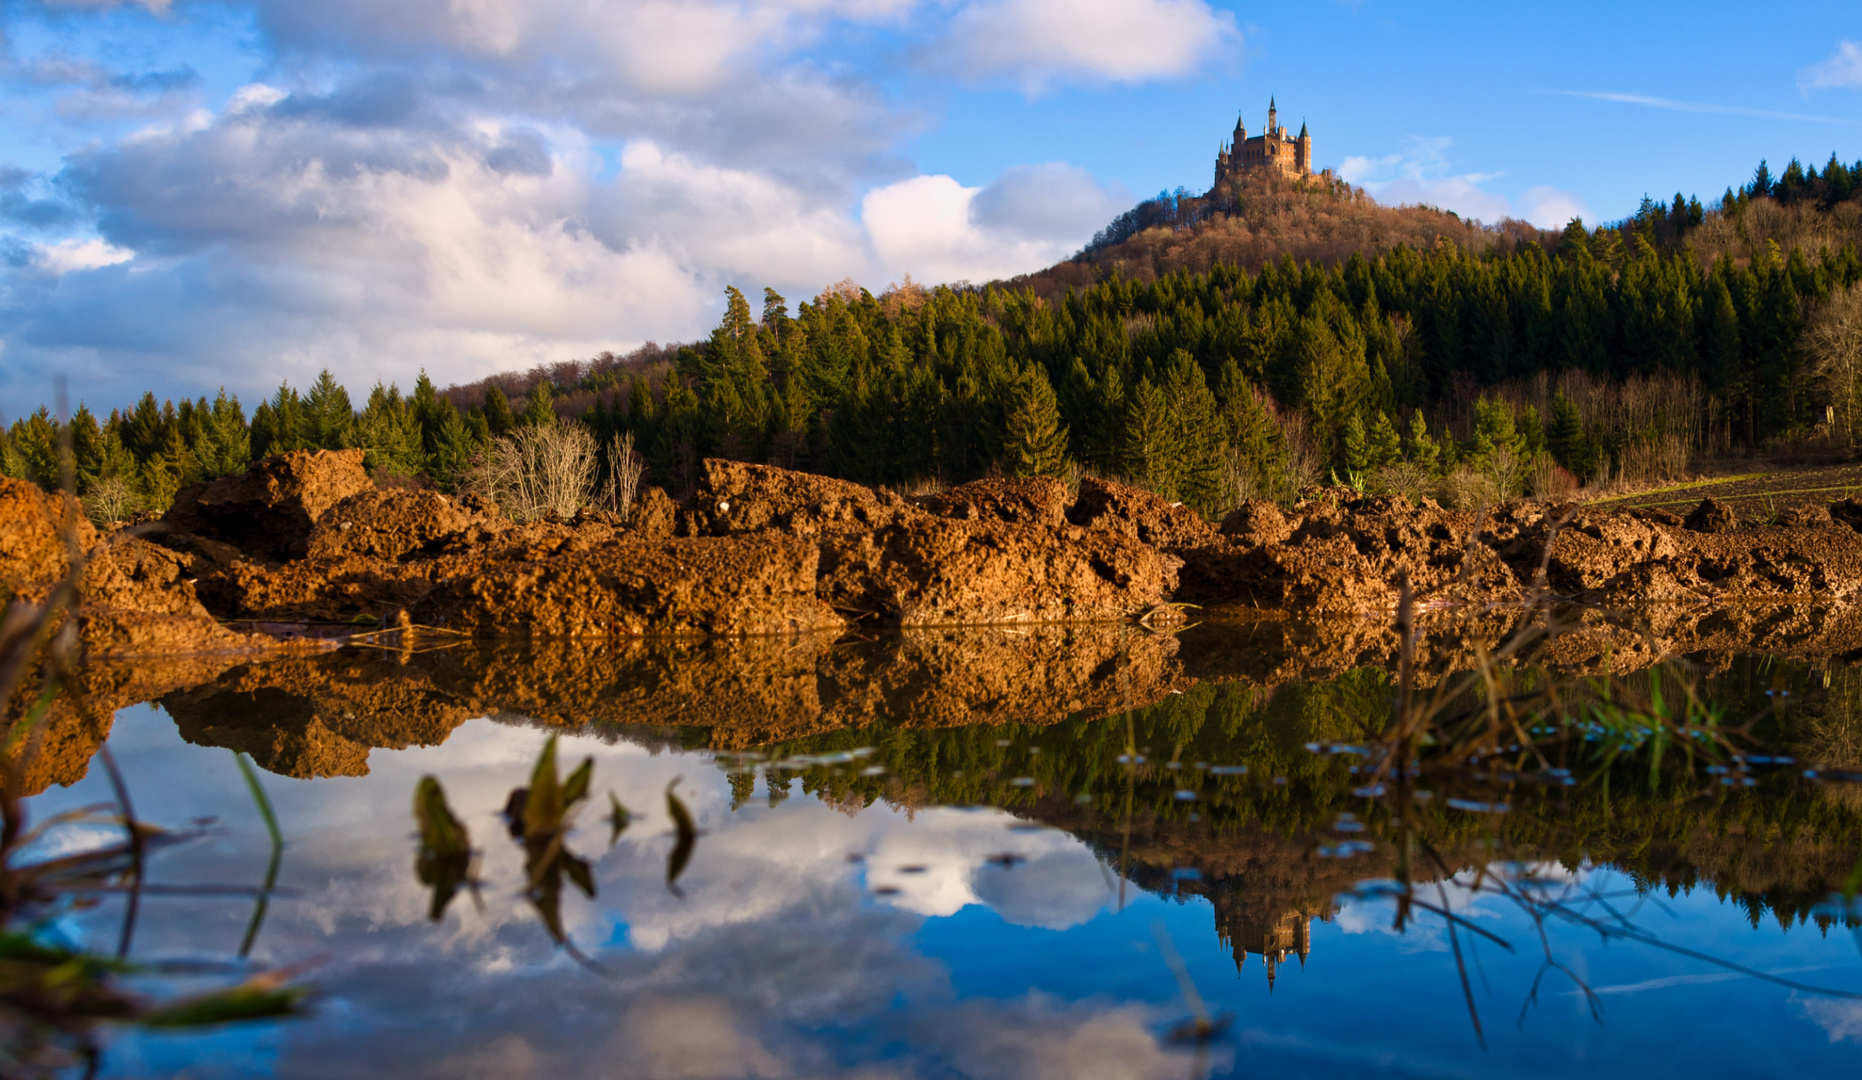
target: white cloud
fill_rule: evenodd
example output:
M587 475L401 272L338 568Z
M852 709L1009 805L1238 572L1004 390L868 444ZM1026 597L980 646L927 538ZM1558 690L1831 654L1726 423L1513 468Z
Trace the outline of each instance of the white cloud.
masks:
M1204 0L979 0L960 11L950 30L951 45L963 70L974 76L1008 76L1034 94L1056 82L1079 79L1129 83L1188 76L1213 58L1238 48L1242 36L1231 13L1212 9Z
M67 373L77 393L99 400L225 384L248 399L284 378L299 384L325 365L345 380L409 382L423 365L440 382L706 333L726 283L806 295L847 276L876 288L909 272L920 281L981 280L1036 270L1072 253L1131 199L1058 161L1011 168L979 187L919 173L895 150L926 118L859 73L808 52L835 27L895 24L917 40L963 40L970 73L1041 83L1055 79L1135 80L1183 75L1239 41L1231 17L1198 0L1111 0L1072 6L1049 0L613 0L436 0L251 1L254 70L266 72L210 110L193 71L126 73L111 60L55 51L8 58L12 76L43 92L50 121L78 134L60 170L0 170L0 206L22 259L0 267L0 315L9 325L0 394L39 398L54 372ZM79 273L133 260L132 273Z
M1590 219L1590 210L1577 196L1542 184L1528 189L1519 198L1519 216L1543 229L1560 229L1574 219Z
M1061 188L1057 206L1043 209L1026 196L1027 174L1009 175L988 188L965 187L949 176L920 176L873 190L862 201L861 219L870 238L879 276L894 278L909 272L922 281L987 280L1038 270L1072 253L1110 216L1085 207L1113 207L1117 201L1108 193L1080 198L1081 187Z
M1507 217L1520 217L1541 228L1560 228L1573 217L1587 216L1587 210L1576 196L1548 186L1529 187L1521 196L1517 208L1507 197L1481 186L1501 178L1504 173L1450 173L1448 151L1453 142L1449 137L1406 137L1402 151L1381 157L1350 156L1340 166L1340 177L1363 188L1388 205L1426 205L1453 211L1463 217L1493 223Z
M136 256L134 251L117 247L101 239L92 238L84 240L68 239L37 247L36 255L38 263L46 273L58 278L69 273L96 269L130 261Z
M1800 86L1806 88L1862 88L1862 42L1845 40L1840 43L1836 52L1829 58L1804 70L1800 77Z

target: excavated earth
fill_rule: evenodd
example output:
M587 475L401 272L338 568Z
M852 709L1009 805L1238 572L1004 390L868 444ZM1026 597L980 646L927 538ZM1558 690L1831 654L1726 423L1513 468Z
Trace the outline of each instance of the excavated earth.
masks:
M984 480L918 499L819 476L720 460L705 461L696 496L683 503L648 488L626 519L606 513L515 525L482 499L375 487L356 452L299 451L258 462L242 476L184 488L163 520L99 532L66 499L0 478L0 588L23 610L75 584L66 640L94 664L42 727L28 785L75 779L118 706L162 697L190 737L240 748L286 772L322 776L362 771L368 747L437 741L465 717L503 709L556 724L617 723L711 728L714 744L738 747L909 715L912 723L1034 722L1119 711L1208 678L1270 686L1393 661L1399 645L1393 617L1405 580L1415 596L1423 679L1465 668L1524 621L1559 623L1536 655L1572 669L1626 672L1682 652L1709 660L1757 650L1818 658L1862 652L1862 501L1794 509L1776 524L1748 525L1708 500L1688 515L1512 502L1482 515L1333 491L1290 508L1251 501L1215 524L1147 492L1099 480ZM372 659L353 683L320 654L361 632L402 658L392 674ZM846 647L882 628L904 632L882 650ZM1189 618L1204 625L1180 640L1164 632ZM479 642L427 654L428 645Z
M589 512L569 521L512 524L483 499L374 487L357 451L299 451L262 460L240 476L184 488L163 520L101 535L66 502L18 481L0 481L0 586L27 601L41 600L82 559L78 623L84 651L95 656L256 649L264 639L229 629L432 627L476 637L607 638L661 635L751 636L869 628L1058 623L1212 620L1380 618L1395 608L1405 580L1422 608L1506 605L1547 597L1595 606L1726 610L1751 603L1849 605L1862 589L1862 502L1796 509L1775 525L1741 525L1729 510L1706 501L1685 518L1659 510L1603 510L1520 502L1477 515L1391 497L1356 498L1334 491L1290 508L1250 501L1216 524L1142 490L1088 478L1074 491L1054 479L984 480L922 498L777 468L708 459L695 497L682 505L649 488L628 518Z

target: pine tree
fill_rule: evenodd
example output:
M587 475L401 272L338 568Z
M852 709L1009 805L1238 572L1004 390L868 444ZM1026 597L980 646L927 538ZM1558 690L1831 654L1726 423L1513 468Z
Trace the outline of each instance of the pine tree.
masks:
M453 491L471 466L474 455L480 448L466 422L457 411L449 406L440 411L440 420L433 447L428 457L427 473L442 491Z
M427 457L422 442L420 426L412 403L400 395L398 389L377 382L371 391L367 404L357 419L352 437L354 443L365 451L364 465L367 469L398 477L412 477L424 472L427 466Z
M1179 499L1205 513L1215 513L1221 500L1221 473L1226 440L1217 400L1208 387L1204 373L1186 349L1173 350L1165 376L1164 393L1169 412L1176 426L1175 439L1179 457L1174 485Z
M41 406L37 411L15 422L8 433L10 441L22 464L23 479L27 479L48 491L58 491L61 487L61 450L58 426L52 418L48 407Z
M551 388L546 382L540 381L533 385L526 397L524 410L519 422L527 426L542 427L554 427L558 421L553 405L553 396Z
M1403 452L1407 460L1432 474L1440 472L1443 464L1440 460L1440 449L1436 440L1429 434L1423 411L1419 408L1413 411L1408 431L1404 437Z
M250 453L255 460L303 448L301 434L303 429L302 406L298 394L286 384L282 384L269 402L262 402L255 411L250 426Z
M1402 454L1400 439L1395 427L1387 413L1378 411L1367 435L1367 469L1374 470L1397 460Z
M1339 465L1340 479L1355 487L1362 487L1370 469L1370 453L1367 434L1361 415L1354 413L1346 420L1340 442Z
M331 450L349 447L355 419L353 407L346 391L326 367L303 396L300 426L300 440L307 448Z
M517 417L511 415L511 403L505 399L503 391L494 386L485 391L485 403L479 414L484 417L486 430L495 438L517 426Z
M1141 377L1130 396L1120 454L1123 467L1132 482L1170 500L1179 499L1177 482L1182 470L1182 449L1178 442L1178 426L1170 415L1168 402L1163 392L1146 377Z
M202 477L209 479L237 474L244 470L251 460L252 434L236 397L229 397L222 386L211 405L203 404L195 410L201 421L201 432L194 449Z
M95 417L81 402L68 424L77 492L81 495L89 491L101 474L104 450L102 430Z
M1061 422L1057 399L1045 373L1038 364L1030 364L1016 382L1004 444L1005 469L1011 476L1063 476L1068 470L1068 430Z

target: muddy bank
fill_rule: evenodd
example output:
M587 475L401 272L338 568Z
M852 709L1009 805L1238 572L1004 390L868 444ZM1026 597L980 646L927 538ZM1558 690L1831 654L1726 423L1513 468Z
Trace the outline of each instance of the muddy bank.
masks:
M1741 524L1729 510L1706 502L1688 514L1515 503L1481 514L1339 492L1289 508L1248 502L1217 524L1141 490L1087 478L1074 489L1049 478L980 481L919 499L814 475L725 461L707 460L696 496L682 505L649 488L629 519L589 512L573 520L513 525L482 499L374 487L357 452L296 452L257 462L245 475L185 489L161 523L101 537L59 500L13 481L0 488L0 577L28 597L48 589L68 565L67 532L90 559L80 620L87 650L104 655L252 646L218 624L312 623L364 629L419 623L479 637L612 638L657 635L745 636L846 631L851 628L1181 621L1188 610L1199 620L1388 618L1405 577L1423 605L1508 605L1547 595L1578 604L1727 609L1754 603L1848 605L1862 588L1862 504L1796 509L1772 525Z

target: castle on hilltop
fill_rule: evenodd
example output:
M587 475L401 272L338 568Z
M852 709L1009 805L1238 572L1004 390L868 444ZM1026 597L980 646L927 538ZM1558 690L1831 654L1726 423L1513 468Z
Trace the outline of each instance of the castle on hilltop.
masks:
M1231 141L1221 144L1215 166L1215 186L1219 188L1225 181L1236 177L1248 170L1268 170L1290 180L1298 180L1313 176L1312 157L1312 141L1304 122L1297 136L1290 135L1277 121L1277 110L1274 100L1270 97L1267 127L1262 135L1249 137L1243 121L1238 118ZM1329 169L1320 175L1329 176Z

